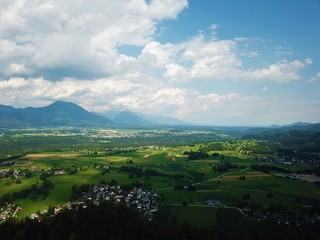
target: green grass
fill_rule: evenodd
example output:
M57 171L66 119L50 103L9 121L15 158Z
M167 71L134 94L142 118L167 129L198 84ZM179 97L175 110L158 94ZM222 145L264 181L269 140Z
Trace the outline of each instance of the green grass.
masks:
M31 178L22 178L22 182L21 184L17 184L16 185L15 180L5 179L1 179L0 182L0 197L1 197L6 193L12 193L20 191L20 190L30 188L32 185L38 183L36 182L40 182L39 177L40 176L35 176ZM9 185L7 185L8 182L12 183Z

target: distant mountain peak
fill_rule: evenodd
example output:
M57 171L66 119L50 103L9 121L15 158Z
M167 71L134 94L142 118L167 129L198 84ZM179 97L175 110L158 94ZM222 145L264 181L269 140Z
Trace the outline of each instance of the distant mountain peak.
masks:
M114 121L116 123L127 126L162 126L167 125L165 126L188 125L192 125L191 123L180 120L173 117L168 117L160 115L155 114L137 113L125 108L113 108L103 113L99 113L100 115L108 117Z
M45 107L29 107L22 109L15 109L9 112L9 108L0 108L0 118L2 115L2 122L0 122L0 127L9 125L5 122L7 118L8 119L16 120L16 122L23 123L24 126L39 126L44 127L51 126L49 127L62 126L96 127L103 126L109 126L114 123L109 119L90 112L89 112L80 106L71 102L57 101Z
M80 106L76 104L71 102L61 101L56 101L51 104L46 107L62 107L60 108L69 107L80 108L86 111L85 109L84 109Z
M130 126L139 126L152 125L152 123L144 119L137 114L129 110L121 110L119 113L112 118L113 121L119 124Z

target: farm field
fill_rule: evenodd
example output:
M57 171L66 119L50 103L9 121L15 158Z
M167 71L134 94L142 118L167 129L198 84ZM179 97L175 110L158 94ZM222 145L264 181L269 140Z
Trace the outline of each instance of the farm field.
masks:
M17 213L18 218L23 218L37 212L47 209L49 205L60 205L71 201L71 190L73 185L92 184L98 184L103 181L108 183L115 180L119 185L138 184L157 191L162 197L160 218L163 223L172 224L172 217L176 216L174 221L179 225L186 221L191 224L205 227L218 226L221 221L218 217L221 211L229 212L233 216L238 214L241 218L253 221L236 208L239 201L249 204L257 204L261 207L267 209L271 206L283 205L291 211L302 212L308 207L320 205L320 190L317 185L297 180L277 177L272 173L263 172L252 169L251 165L259 165L268 166L268 164L257 160L254 155L244 154L239 148L244 145L254 147L256 143L251 140L232 143L219 142L225 146L227 150L211 151L207 157L194 160L188 159L188 152L194 151L211 145L209 144L197 144L190 146L151 146L135 148L124 150L93 150L46 152L32 153L13 160L16 163L9 168L13 171L30 170L34 174L30 177L21 177L21 183L16 183L16 179L10 178L0 180L0 197L42 184L41 174L48 172L54 173L46 178L54 184L48 195L40 195L34 198L17 199L13 201L23 209ZM220 208L207 206L207 199L221 202ZM225 171L220 171L219 167L229 164L229 169ZM66 171L62 174L54 174L55 171ZM73 172L69 174L70 168ZM182 208L183 204L188 205ZM7 169L3 165L2 169Z

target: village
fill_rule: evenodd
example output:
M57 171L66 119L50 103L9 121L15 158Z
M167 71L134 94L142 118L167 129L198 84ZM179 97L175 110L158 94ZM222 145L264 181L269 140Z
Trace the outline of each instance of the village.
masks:
M129 207L134 208L141 212L145 218L149 220L153 220L155 214L159 209L159 202L162 198L155 192L150 190L146 190L140 187L133 187L129 192L125 192L119 185L108 186L110 185L103 186L97 185L93 185L92 188L82 193L82 199L78 201L68 202L62 205L57 205L52 208L49 214L47 209L43 211L38 214L33 212L29 217L31 219L39 221L39 222L43 220L43 216L50 216L58 214L61 210L66 209L77 209L80 207L84 209L90 204L98 205L102 202L108 202L116 204L124 204Z
M0 224L4 222L6 220L11 217L15 217L19 210L21 210L21 208L20 207L15 205L16 204L7 204L1 208L0 211Z
M320 222L320 214L316 212L305 213L297 214L286 212L280 213L282 212L273 212L270 210L258 210L248 206L243 208L242 209L243 213L254 218L258 221L262 221L272 223L285 225L300 226L305 226L319 224Z
M128 207L132 207L143 213L143 214L147 219L152 220L154 217L154 213L158 212L159 202L162 198L155 192L150 190L146 190L140 187L133 187L129 192L125 192L119 185L109 186L110 185L104 186L94 185L91 191L84 192L83 195L85 202L89 203L98 204L103 201L109 201L118 204L125 203Z
M302 159L290 156L277 156L279 155L270 158L264 157L259 157L256 159L263 162L267 162L277 164L296 165L298 165L308 167L320 167L320 164L318 159Z

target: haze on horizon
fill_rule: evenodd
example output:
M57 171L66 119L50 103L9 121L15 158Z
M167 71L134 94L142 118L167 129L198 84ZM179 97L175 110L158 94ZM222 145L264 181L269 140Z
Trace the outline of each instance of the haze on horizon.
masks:
M90 111L101 112L114 108L119 109L125 108L135 112L160 114L199 124L214 125L251 125L284 124L301 121L308 122L320 122L320 0L281 0L259 1L177 0L86 1L38 0L0 0L0 104L18 107L40 107L59 100L74 102Z

